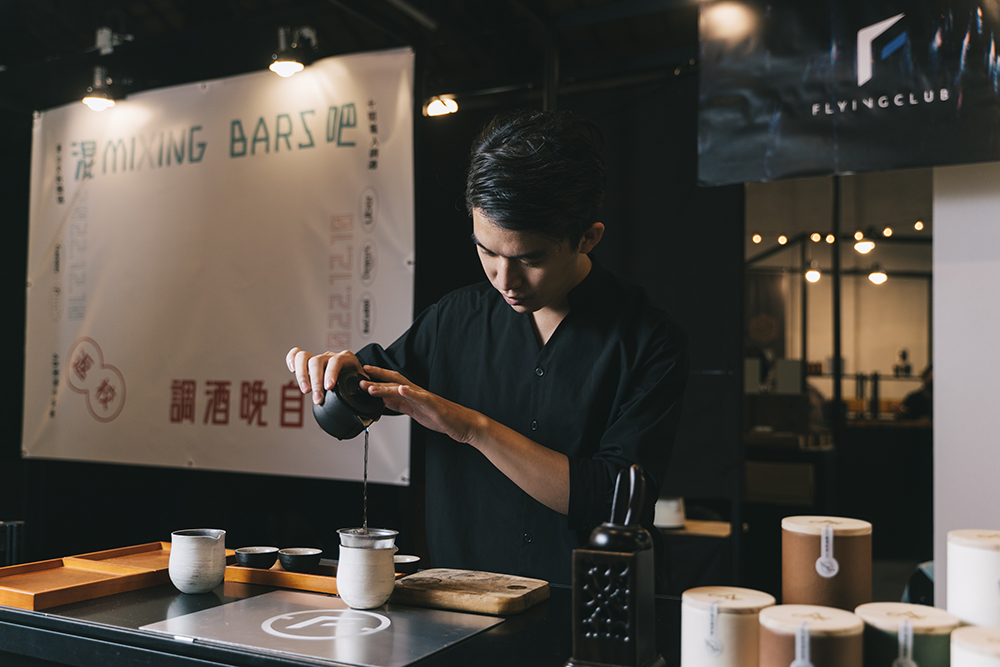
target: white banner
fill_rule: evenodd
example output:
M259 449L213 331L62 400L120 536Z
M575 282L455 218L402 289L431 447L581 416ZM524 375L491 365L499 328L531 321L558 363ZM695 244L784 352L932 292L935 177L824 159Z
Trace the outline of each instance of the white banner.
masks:
M286 80L268 71L138 94L99 114L78 103L39 114L34 125L32 164L23 448L25 456L361 480L364 436L343 443L321 432L284 362L286 351L296 345L311 351L357 349L372 341L391 343L412 321L414 222L412 119L413 55L409 49L324 59ZM409 481L409 419L385 418L371 428L369 480L403 485Z

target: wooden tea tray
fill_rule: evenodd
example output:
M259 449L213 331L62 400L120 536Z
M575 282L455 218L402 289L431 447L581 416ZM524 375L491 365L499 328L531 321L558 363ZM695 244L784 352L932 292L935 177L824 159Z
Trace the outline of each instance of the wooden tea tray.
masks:
M548 583L542 580L494 573L452 569L436 568L415 573L398 580L391 598L390 603L498 615L508 615L521 612L548 598L550 591Z
M169 583L170 542L153 542L144 544L13 566L0 567L0 605L32 610L39 610L123 592ZM235 559L235 551L226 549L227 563Z
M320 563L315 573L309 574L286 571L281 566L280 562L276 562L270 569L244 567L237 565L226 566L225 575L225 581L256 584L315 592L337 594L336 577L336 566Z
M37 610L169 582L168 568L170 543L155 542L128 547L0 568L0 605Z
M269 569L254 568L231 565L226 568L225 577L226 581L264 585L276 587L332 594L338 594L336 579L337 567L334 561L322 560L314 573L309 574L286 571L278 561ZM395 573L397 579L405 575L399 573Z

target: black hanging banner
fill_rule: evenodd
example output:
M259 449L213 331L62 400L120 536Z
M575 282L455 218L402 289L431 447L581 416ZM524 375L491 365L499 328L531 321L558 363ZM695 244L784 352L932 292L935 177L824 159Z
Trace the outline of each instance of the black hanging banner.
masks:
M827 0L815 3L792 0L707 0L700 9L699 181L706 186L814 175L859 172L1000 160L1000 2Z

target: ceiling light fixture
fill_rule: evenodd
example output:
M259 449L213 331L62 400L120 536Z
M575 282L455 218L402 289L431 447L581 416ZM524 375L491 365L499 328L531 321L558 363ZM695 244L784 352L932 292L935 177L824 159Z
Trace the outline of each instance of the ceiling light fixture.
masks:
M924 229L924 225L922 221L918 220L919 221L916 221L914 225L914 229L917 231L921 231Z
M304 55L303 41L307 42L314 51L317 46L316 32L312 27L305 26L298 28L282 27L278 28L278 50L272 56L272 60L269 69L285 79L304 69L306 59Z
M95 111L102 111L115 105L115 101L108 87L113 82L104 66L94 66L92 83L88 88L82 102ZM134 37L131 35L114 33L110 27L101 27L96 30L95 45L90 51L98 51L101 56L106 56L114 53L114 48L126 41L133 41Z
M758 244L762 242L762 236L759 234L752 234L754 235L750 238L754 244Z
M883 230L882 232L883 236L887 238L892 236L893 232L892 228L888 226L886 226Z
M786 236L784 235L779 235L777 239L777 241L780 245L784 245L786 244L788 240Z
M93 73L93 84L87 88L87 93L81 101L94 111L102 111L108 108L115 106L115 102L112 98L107 89L107 85L111 83L110 77L108 77L107 70L101 66L95 66Z
M820 242L822 238L820 233L816 233L815 232L811 234L810 239L814 242Z
M826 243L828 244L832 244L834 243L836 239L834 235L832 234L827 234L825 238Z
M424 108L424 115L429 116L438 116L445 115L457 112L458 108L457 102L450 96L435 96L430 99Z

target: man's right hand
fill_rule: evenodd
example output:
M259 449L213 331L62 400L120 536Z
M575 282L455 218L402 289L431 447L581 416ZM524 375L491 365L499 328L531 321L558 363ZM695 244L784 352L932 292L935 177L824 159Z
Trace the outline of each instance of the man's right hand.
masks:
M362 373L362 365L354 354L350 351L330 352L314 355L294 346L286 355L286 364L290 372L294 373L302 393L312 393L313 401L317 405L322 404L325 396L325 391L333 387L341 371L348 368L353 368Z

